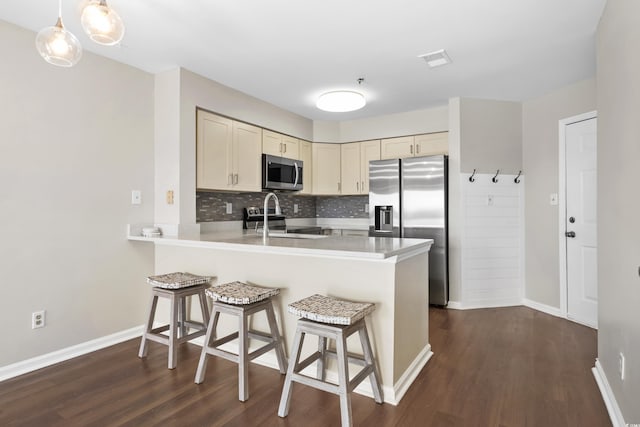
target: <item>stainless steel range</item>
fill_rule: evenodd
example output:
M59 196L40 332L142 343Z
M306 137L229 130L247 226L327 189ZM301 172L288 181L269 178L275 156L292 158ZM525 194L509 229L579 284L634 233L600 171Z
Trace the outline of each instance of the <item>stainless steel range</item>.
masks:
M268 226L270 230L289 233L308 234L322 234L322 228L318 226L294 226L286 224L286 215L277 215L274 208L267 209ZM243 229L254 230L257 232L261 232L264 226L264 209L259 207L249 207L243 209Z

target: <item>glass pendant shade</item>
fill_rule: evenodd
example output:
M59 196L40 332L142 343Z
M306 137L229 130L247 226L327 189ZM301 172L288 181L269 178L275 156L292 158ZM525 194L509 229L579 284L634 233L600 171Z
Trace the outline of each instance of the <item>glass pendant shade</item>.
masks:
M36 47L41 56L49 63L57 66L66 67L72 67L79 61L82 55L82 48L78 39L71 33L64 28L61 17L59 17L55 26L47 27L40 31L36 38Z
M114 45L120 42L124 36L125 28L120 16L106 4L106 0L94 0L83 9L81 17L81 23L84 30L91 40L99 44L106 45Z
M363 108L366 104L366 99L362 93L351 91L335 91L322 94L318 99L316 105L321 110L332 112L345 112L354 111Z

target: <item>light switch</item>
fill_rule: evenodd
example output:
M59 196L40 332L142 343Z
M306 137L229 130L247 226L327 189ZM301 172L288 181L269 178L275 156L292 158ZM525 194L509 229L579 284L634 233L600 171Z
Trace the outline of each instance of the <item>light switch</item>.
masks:
M232 214L232 203L230 202L226 202L226 214Z
M131 195L131 204L134 205L140 205L141 203L141 191L139 190L132 190Z
M550 205L558 205L558 194L556 193L551 193L549 199Z
M364 206L364 212L367 213L369 212L369 205L367 202Z
M172 190L168 190L166 194L166 200L167 204L172 205L174 204L174 191Z
M294 214L297 214L299 210L299 208L298 204L294 204L293 207L294 205Z

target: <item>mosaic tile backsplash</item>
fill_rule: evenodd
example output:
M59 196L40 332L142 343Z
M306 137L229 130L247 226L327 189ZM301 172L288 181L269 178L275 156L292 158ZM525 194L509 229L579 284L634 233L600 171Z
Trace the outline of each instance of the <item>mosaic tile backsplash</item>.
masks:
M365 205L368 201L368 196L334 196L330 197L322 196L300 196L289 193L278 193L278 198L284 215L289 218L367 218L369 214L364 212ZM228 221L242 221L242 208L254 206L262 207L267 193L242 193L206 192L198 191L196 195L196 208L197 222ZM226 203L232 203L232 214L226 214ZM298 204L298 212L294 214L294 204ZM273 207L272 202L269 207Z

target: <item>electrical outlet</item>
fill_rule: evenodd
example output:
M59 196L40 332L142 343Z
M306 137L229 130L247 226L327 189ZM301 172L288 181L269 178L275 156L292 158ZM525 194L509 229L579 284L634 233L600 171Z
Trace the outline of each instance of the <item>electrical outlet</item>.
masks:
M37 311L32 313L32 329L42 328L46 326L46 320L45 311L43 310L41 311Z
M294 206L294 214L297 214L299 211L299 205L297 204L292 205Z
M619 370L620 378L623 382L625 378L625 357L623 353L621 351L619 354Z
M232 203L230 202L226 202L226 214L232 214Z
M142 203L141 198L141 191L139 190L132 190L131 195L131 204L134 205L139 205Z
M369 205L367 202L364 206L364 212L367 213L369 212Z

